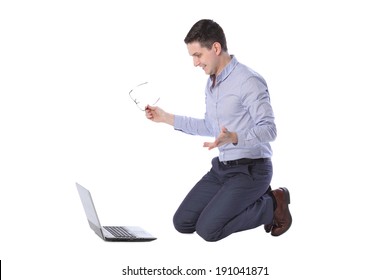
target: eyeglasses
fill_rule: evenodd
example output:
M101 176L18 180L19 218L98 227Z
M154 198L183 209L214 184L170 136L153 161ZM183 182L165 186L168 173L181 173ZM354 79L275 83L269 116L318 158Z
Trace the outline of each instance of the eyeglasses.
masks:
M150 96L150 91L149 93L144 90L139 90L141 89L145 89L144 85L148 84L148 82L143 82L132 89L130 90L129 95L130 97L137 106L141 111L145 111L147 109L145 109L147 105L155 105L160 100L159 96L157 99ZM148 102L152 100L153 102Z

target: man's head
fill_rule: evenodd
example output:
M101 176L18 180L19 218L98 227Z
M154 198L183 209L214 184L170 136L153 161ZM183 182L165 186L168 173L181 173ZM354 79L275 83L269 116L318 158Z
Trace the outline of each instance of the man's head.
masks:
M187 45L189 53L193 58L194 66L198 66L202 67L206 74L213 75L219 74L226 63L226 58L230 57L227 52L227 47L226 38L223 29L214 21L206 19L202 19L193 25L184 40Z
M217 42L220 44L223 51L227 52L227 47L226 38L223 30L217 23L212 20L207 19L203 19L195 23L190 30L184 40L185 43L187 44L195 42L199 42L201 46L206 48L211 49L214 43Z

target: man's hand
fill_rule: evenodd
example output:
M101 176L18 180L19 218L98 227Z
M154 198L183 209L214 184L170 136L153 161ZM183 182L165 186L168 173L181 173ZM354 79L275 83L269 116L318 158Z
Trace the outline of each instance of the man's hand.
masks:
M173 127L174 123L174 115L166 112L160 108L156 106L153 106L147 105L145 109L145 117L155 122L161 122L172 125Z
M215 140L214 142L205 142L202 147L206 147L210 150L214 148L219 147L223 145L231 143L235 144L238 142L237 135L235 132L230 132L224 127L223 126L221 132L219 135Z

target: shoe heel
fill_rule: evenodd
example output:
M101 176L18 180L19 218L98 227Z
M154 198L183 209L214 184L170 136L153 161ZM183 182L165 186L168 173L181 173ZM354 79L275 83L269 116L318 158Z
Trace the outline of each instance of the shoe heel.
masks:
M284 187L280 188L284 191L284 196L287 203L288 204L290 204L290 195L288 189Z

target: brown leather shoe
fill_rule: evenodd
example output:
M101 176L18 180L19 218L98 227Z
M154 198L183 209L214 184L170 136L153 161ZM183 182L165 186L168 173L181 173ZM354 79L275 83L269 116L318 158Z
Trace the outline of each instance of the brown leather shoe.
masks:
M273 224L271 227L271 235L275 236L279 236L286 232L290 227L292 223L292 217L287 204L290 204L290 197L289 192L287 188L278 188L280 189L273 190L272 193L275 199L276 203L276 208L274 212L274 219ZM265 226L266 231L270 228Z

